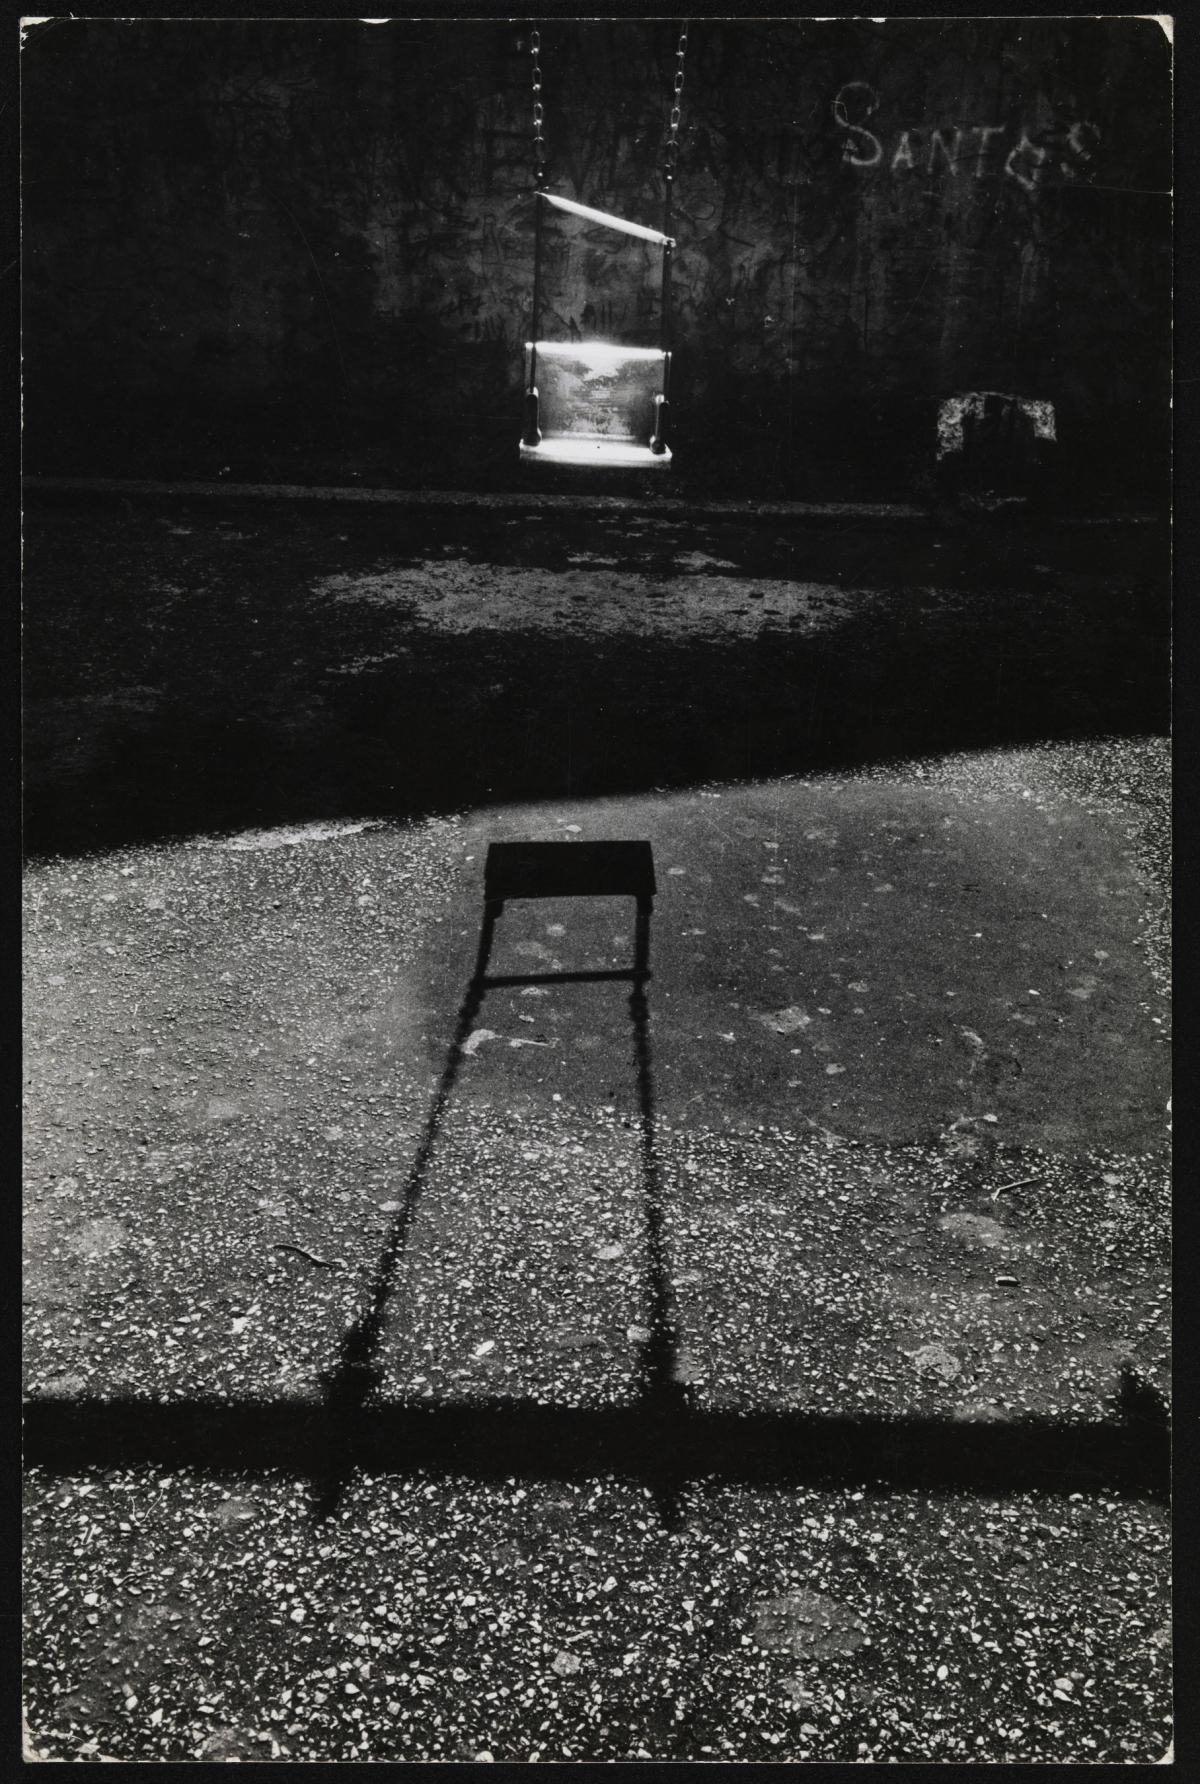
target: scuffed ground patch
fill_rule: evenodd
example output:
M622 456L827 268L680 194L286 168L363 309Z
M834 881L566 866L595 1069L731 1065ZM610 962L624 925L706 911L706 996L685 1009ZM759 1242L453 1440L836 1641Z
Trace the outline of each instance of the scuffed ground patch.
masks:
M1165 1012L1170 992L1170 915L1172 859L1171 815L1172 747L1169 737L1112 737L1080 739L1069 750L1047 744L1019 750L944 755L901 764L883 765L867 772L876 780L917 779L924 785L966 791L984 806L1014 796L1031 802L1035 810L1047 810L1066 797L1095 817L1111 824L1125 835L1148 897L1137 915L1139 939Z
M384 572L332 575L315 584L313 595L347 606L395 610L423 629L454 634L478 631L524 631L560 633L565 621L575 633L608 635L631 633L645 638L686 639L716 635L751 636L781 626L812 635L870 611L880 600L879 592L834 584L726 576L709 572L719 561L695 552L676 561L689 573L667 577L618 571L599 559L564 569L478 564L465 559L430 560Z
M334 824L312 824L288 828L275 827L265 830L246 832L226 840L223 846L236 852L259 851L298 846L335 839L360 833L371 826L365 822L343 822Z

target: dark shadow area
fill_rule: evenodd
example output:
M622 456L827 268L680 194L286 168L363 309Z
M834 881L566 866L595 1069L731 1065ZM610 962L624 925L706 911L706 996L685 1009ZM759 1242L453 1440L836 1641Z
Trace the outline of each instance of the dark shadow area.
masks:
M1102 1492L1167 1500L1170 1452L1166 1410L1153 1392L1126 1375L1116 1416L1105 1422L1068 1423L1042 1417L979 1425L932 1417L895 1419L786 1412L697 1410L651 1392L632 1405L590 1410L496 1400L456 1405L397 1402L374 1403L352 1417L332 1414L321 1402L171 1402L32 1399L25 1408L25 1464L68 1474L88 1468L187 1467L214 1473L273 1470L319 1477L326 1474L335 1416L341 1479L354 1468L372 1472L441 1472L481 1479L563 1479L610 1475L646 1480L664 1498L664 1475L674 1497L686 1481L910 1489L995 1495L1017 1491Z
M341 816L403 818L474 805L610 795L845 768L900 757L1106 735L1165 732L1169 718L1169 579L1165 536L1154 526L1037 532L995 524L947 532L849 529L784 533L765 524L715 529L675 522L630 527L571 515L529 520L480 510L434 517L345 510L221 511L221 522L173 504L171 525L146 511L118 518L108 506L43 503L27 516L25 623L25 835L30 854L86 851L201 833ZM445 551L484 594L496 565L537 571L527 625L437 630L397 604L314 592L316 579L418 573ZM724 625L704 614L707 575L688 575L695 625L656 628L654 608L680 586L678 553L737 556L736 576L751 579ZM634 603L627 630L588 628L586 587L546 578L593 552L630 580ZM806 590L801 615L752 631L754 605L780 583Z

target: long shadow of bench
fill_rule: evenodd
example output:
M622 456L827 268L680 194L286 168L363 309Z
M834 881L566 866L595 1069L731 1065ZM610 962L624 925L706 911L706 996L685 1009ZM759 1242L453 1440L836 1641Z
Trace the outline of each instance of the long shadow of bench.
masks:
M1167 1411L1160 1397L1128 1368L1122 1375L1112 1418L1088 1423L1036 1417L979 1424L948 1418L897 1418L701 1408L676 1374L677 1346L666 1259L647 994L654 872L648 843L492 844L485 873L485 905L476 959L432 1106L363 1311L346 1334L320 1399L221 1402L33 1397L25 1404L25 1464L69 1473L85 1467L172 1466L217 1472L283 1470L312 1478L318 1518L334 1510L353 1472L438 1471L484 1479L621 1475L649 1484L667 1526L678 1523L683 1486L699 1479L999 1493L1021 1490L1097 1491L1164 1499L1169 1493L1170 1447ZM579 1409L505 1398L455 1403L383 1398L380 1356L400 1262L468 1040L489 990L556 982L627 982L638 1093L649 1334L639 1353L631 1403ZM634 963L628 970L497 975L488 973L497 919L510 898L629 894L638 900Z
M329 1456L336 1442L338 1481L359 1469L369 1472L443 1472L478 1479L565 1479L609 1475L643 1480L668 1504L688 1481L907 1489L995 1494L1017 1491L1100 1492L1165 1501L1169 1491L1169 1437L1165 1408L1157 1395L1126 1370L1112 1419L1078 1423L1040 1417L980 1425L939 1418L858 1417L793 1412L704 1410L686 1402L671 1408L647 1395L631 1406L588 1409L494 1399L465 1404L376 1399L348 1418L345 1407L300 1399L238 1402L31 1398L25 1409L25 1464L60 1472L153 1465L221 1473L282 1471L328 1482ZM319 1504L337 1503L326 1490Z

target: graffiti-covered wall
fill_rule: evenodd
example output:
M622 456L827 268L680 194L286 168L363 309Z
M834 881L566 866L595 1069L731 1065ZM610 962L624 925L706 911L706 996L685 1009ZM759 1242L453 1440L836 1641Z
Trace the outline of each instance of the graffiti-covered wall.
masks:
M28 470L496 485L515 475L524 341L530 324L533 230L529 28L506 21L65 20L32 28L23 51L26 449ZM1168 417L1170 45L1153 19L694 21L688 42L674 223L677 463L696 483L797 495L910 494L935 465L938 408L964 393L994 389L1054 407L1058 480L1064 492L1135 497L1163 488ZM540 26L549 184L562 195L657 226L677 33L669 21L547 21ZM659 258L654 247L555 211L543 239L544 335L657 343Z

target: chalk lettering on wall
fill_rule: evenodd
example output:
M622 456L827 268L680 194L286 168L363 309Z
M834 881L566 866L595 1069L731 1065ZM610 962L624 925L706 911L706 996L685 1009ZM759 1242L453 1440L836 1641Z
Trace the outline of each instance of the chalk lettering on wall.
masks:
M891 163L891 167L893 171L901 167L911 168L917 164L911 145L911 132L906 129L901 131Z
M963 134L962 129L955 129L953 133L953 150L948 146L942 130L936 129L931 134L927 165L927 172L934 173L937 154L940 149L950 172L953 174L958 172L958 161Z
M1093 157L1101 132L1089 120L1075 120L1057 130L1033 130L1022 122L931 127L908 125L890 134L877 119L882 97L869 82L856 80L842 84L831 103L835 122L846 133L841 160L848 165L866 169L884 167L893 175L922 172L927 176L957 177L961 172L978 180L990 175L1010 178L1028 192L1036 192L1052 153L1063 178L1074 178ZM1007 150L1003 140L993 148L993 139L1007 139ZM874 120L874 128L867 128L867 119Z
M990 126L974 126L974 133L979 137L979 145L975 168L975 177L978 179L983 177L987 167L988 152L991 137L1005 134L1005 125L992 125Z
M1100 142L1101 133L1097 125L1087 120L1081 120L1072 124L1067 134L1067 146L1081 161L1088 162L1093 158L1094 147ZM1060 164L1061 170L1069 177L1074 177L1077 170L1064 160Z
M872 115L879 107L880 97L876 90L865 81L850 81L841 87L833 102L834 118L856 141L846 141L842 158L851 165L867 167L877 165L883 156L883 146L880 138L860 124L856 124L850 114L852 109L864 118ZM865 153L860 151L863 144L871 145Z
M1023 128L1019 141L1010 151L1004 162L1004 173L1014 178L1028 191L1036 190L1038 171L1047 158L1049 151L1043 146L1032 142Z

